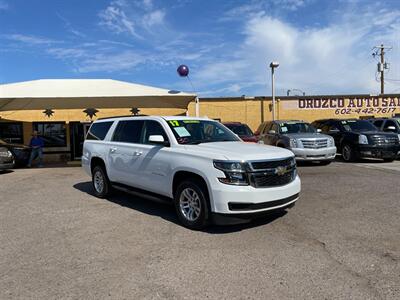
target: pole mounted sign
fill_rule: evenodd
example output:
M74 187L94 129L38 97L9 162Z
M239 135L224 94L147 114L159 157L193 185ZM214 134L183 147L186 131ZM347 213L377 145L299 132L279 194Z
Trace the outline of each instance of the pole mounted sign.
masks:
M400 97L378 97L372 96L370 97L361 97L339 98L302 98L297 100L297 108L301 110L304 109L330 109L335 110L335 115L358 114L368 114L391 113L395 112L397 108L400 109Z

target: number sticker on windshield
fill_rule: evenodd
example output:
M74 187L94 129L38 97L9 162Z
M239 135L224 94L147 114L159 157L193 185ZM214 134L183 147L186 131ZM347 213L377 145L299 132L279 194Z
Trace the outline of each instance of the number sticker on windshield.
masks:
M281 127L281 131L283 132L287 132L288 131L287 127Z
M174 127L176 127L180 125L179 123L180 122L176 120L172 120L168 122Z

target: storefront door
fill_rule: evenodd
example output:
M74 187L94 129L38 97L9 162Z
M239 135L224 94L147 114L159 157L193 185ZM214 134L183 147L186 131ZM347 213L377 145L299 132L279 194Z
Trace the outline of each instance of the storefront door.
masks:
M92 123L71 122L70 123L70 129L71 151L71 159L73 160L77 160L81 159L84 140L91 124Z

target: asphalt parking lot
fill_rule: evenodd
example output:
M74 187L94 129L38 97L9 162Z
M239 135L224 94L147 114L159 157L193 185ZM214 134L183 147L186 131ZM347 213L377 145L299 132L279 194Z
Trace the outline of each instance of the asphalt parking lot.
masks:
M214 226L203 232L190 231L179 225L172 207L151 202L120 193L106 200L95 198L91 193L90 178L79 168L20 169L0 174L0 299L105 299L227 299L400 299L400 160L388 165L374 161L355 164L335 163L325 167L311 166L300 166L303 193L297 205L286 214L274 215L264 220L242 225L223 227Z

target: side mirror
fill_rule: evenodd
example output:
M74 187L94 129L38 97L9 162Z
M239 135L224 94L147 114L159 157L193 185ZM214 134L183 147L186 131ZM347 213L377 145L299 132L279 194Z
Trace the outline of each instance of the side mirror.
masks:
M318 128L317 131L317 133L321 133L322 131L322 130Z
M385 130L385 131L396 132L396 130L395 126L388 126Z
M164 140L164 137L161 135L150 135L149 138L149 142L153 144L162 145L166 146L169 145L169 142Z
M276 131L274 130L269 130L268 133L271 134L276 134Z

